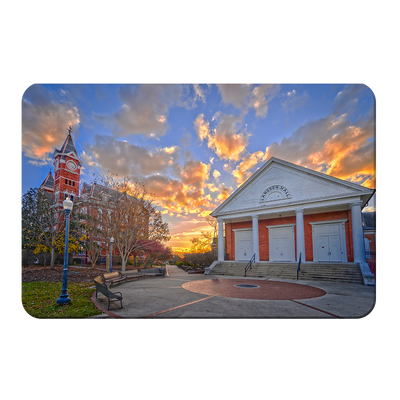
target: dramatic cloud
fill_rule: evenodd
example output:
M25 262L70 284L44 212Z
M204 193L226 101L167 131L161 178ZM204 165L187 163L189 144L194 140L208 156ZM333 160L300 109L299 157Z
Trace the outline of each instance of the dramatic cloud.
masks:
M180 104L183 91L182 85L142 85L138 86L128 85L120 88L119 95L123 103L122 107L115 113L110 115L94 114L94 118L100 122L105 123L114 133L120 136L124 136L140 134L147 136L156 135L164 135L168 128L168 121L169 109L174 105Z
M170 215L202 214L210 212L215 206L210 195L205 195L206 182L210 176L211 164L206 164L198 160L194 160L188 151L184 155L178 146L174 146L162 148L147 148L135 145L125 140L121 141L114 137L97 135L93 139L93 145L82 156L88 166L100 166L104 172L110 171L121 178L128 177L131 182L140 182L145 184L147 189L156 196L164 210Z
M218 86L222 99L225 104L231 104L236 108L242 111L243 114L247 113L250 108L254 108L256 112L256 117L266 117L268 109L268 104L280 90L280 85L273 85L265 84L256 86L244 84L220 84Z
M213 176L216 180L217 179L221 176L221 174L218 170L214 170L213 172Z
M142 85L127 85L120 88L118 94L123 104L117 112L110 114L104 114L94 113L92 118L104 124L115 134L121 136L137 135L140 134L149 137L155 137L165 135L169 127L168 120L170 109L174 106L182 107L189 109L196 107L196 101L205 102L205 92L201 86L196 84L192 86L186 85L173 85L146 84Z
M98 135L96 135L90 148L90 154L93 161L102 167L103 171L110 171L122 177L133 175L141 175L145 176L157 173L166 173L171 168L176 167L178 159L180 155L180 150L177 146L162 148L156 148L150 149L132 144L127 141L121 141L114 137Z
M374 156L375 152L374 127L374 121L371 114L369 119L362 124L357 126L349 122L344 114L337 117L332 114L326 117L306 124L297 129L291 136L282 140L279 144L275 142L266 149L266 159L275 156L339 178L348 180L371 187L375 184L375 173Z
M187 185L191 185L197 189L204 187L204 182L209 178L210 170L210 165L207 165L197 160L190 160L185 162L180 173L181 178L183 183Z
M227 199L232 191L232 187L229 188L223 184L222 183L219 187L219 194L217 197L217 203L221 203Z
M239 186L243 183L255 172L253 168L261 162L265 160L265 153L261 151L253 153L244 158L242 162L238 164L236 168L231 174L236 178L237 183Z
M248 143L249 134L245 130L239 133L239 126L241 123L241 118L233 115L220 115L217 127L211 133L209 122L204 120L204 114L199 114L194 123L196 132L201 141L206 140L208 147L215 151L216 155L221 159L238 161L241 155L245 150Z
M256 117L266 117L268 111L268 107L269 103L279 91L280 87L277 85L259 85L253 89L252 94L250 101L250 106L256 110Z
M148 190L155 195L161 207L168 210L169 216L176 215L207 215L216 207L210 195L206 195L203 188L185 184L180 180L171 178L167 176L157 175L147 176L139 180L145 184Z
M251 85L245 84L220 84L217 85L221 95L222 101L226 104L231 104L235 107L239 109L244 109L248 107L249 100L251 93Z
M31 159L30 162L36 164L53 163L51 158L55 148L60 148L64 142L67 134L68 125L71 124L74 131L74 136L80 135L77 128L80 121L80 117L78 109L71 103L65 100L62 94L58 95L45 89L39 85L33 85L25 91L22 101L22 150L25 156Z

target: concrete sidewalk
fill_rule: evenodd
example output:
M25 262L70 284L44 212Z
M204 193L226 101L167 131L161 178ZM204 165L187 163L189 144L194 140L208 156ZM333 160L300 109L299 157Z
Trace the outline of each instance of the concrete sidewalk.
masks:
M174 266L168 266L166 278L154 277L128 282L112 287L111 291L123 293L123 308L119 310L119 302L112 303L107 312L107 300L100 292L95 303L104 313L100 318L104 317L115 318L359 318L367 315L373 309L375 302L375 287L359 285L326 282L273 280L262 278L240 278L236 277L195 274L189 274ZM269 300L257 299L266 289L271 298L276 293L277 298L288 297L284 300ZM291 298L290 293L298 293L303 291L310 296L319 296L307 298L301 295ZM251 284L257 288L237 288L238 283Z

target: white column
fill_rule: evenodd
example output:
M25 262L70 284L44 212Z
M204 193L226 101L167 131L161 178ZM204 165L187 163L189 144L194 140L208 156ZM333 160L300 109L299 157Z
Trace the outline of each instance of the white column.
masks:
M257 215L252 215L252 230L253 250L253 254L255 254L255 262L259 262L260 261L259 248L259 239L258 220L259 216Z
M361 206L362 202L357 200L356 202L350 203L352 218L352 232L353 242L354 262L359 262L366 263L364 244L364 235L363 231L362 222Z
M302 262L306 262L305 253L305 245L304 224L304 219L303 217L304 213L304 209L297 209L295 210L296 216L296 235L297 261L299 261L300 254L301 252L302 258Z
M218 234L218 261L224 261L224 236L223 223L223 219L219 218L218 218L218 229L219 227Z

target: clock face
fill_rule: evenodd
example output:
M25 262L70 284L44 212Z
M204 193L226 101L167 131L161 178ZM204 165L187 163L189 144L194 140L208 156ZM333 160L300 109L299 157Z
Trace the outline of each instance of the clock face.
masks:
M69 160L66 164L68 169L74 171L77 167L77 165L71 160Z

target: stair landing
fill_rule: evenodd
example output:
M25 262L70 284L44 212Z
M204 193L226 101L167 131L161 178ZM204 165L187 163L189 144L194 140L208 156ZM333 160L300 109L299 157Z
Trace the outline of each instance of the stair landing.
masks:
M310 281L326 281L348 283L364 284L362 275L359 266L354 263L310 263L301 263L298 279ZM280 279L297 280L297 273L298 263L257 262L252 264L252 268L246 272L246 277L276 278ZM245 268L248 262L241 262L225 261L216 265L211 271L211 275L245 276Z

